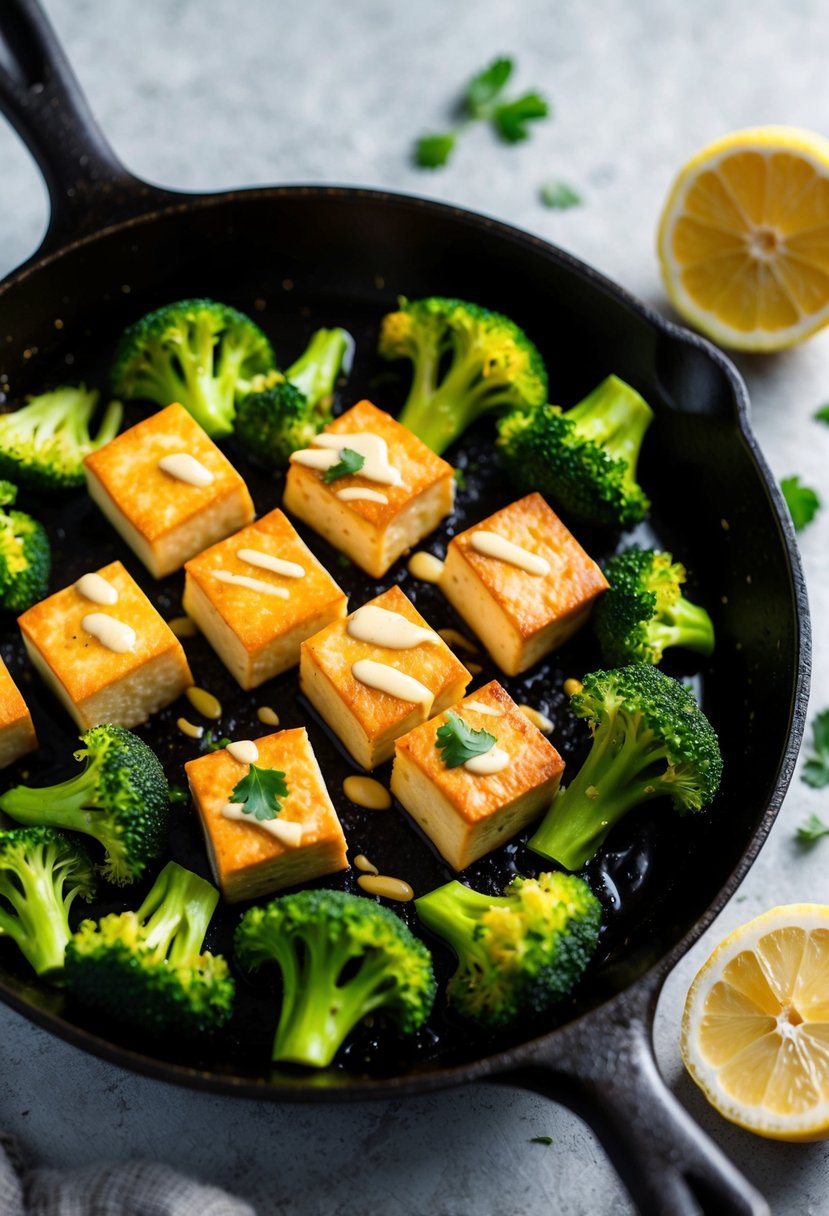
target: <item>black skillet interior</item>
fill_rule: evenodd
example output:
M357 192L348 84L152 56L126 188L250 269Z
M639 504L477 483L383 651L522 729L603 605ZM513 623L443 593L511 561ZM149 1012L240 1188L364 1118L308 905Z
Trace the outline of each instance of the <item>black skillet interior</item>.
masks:
M0 380L8 402L63 381L86 380L103 388L114 340L125 323L164 301L202 294L230 302L257 317L286 365L318 325L344 324L358 341L354 368L338 399L340 409L365 396L393 412L405 395L406 369L380 363L374 353L378 321L398 295L450 294L479 301L513 316L539 345L549 370L552 399L567 406L612 371L633 383L657 413L646 444L640 474L654 502L650 523L632 538L669 547L690 569L690 593L713 613L718 639L716 655L701 669L684 655L665 664L670 674L692 678L721 737L726 764L722 790L709 814L679 819L667 804L653 804L624 823L585 874L605 903L605 922L599 958L559 1020L563 1022L623 989L671 949L714 901L762 823L786 751L796 696L800 638L792 572L779 516L737 418L734 384L707 350L656 325L599 281L527 237L452 210L364 192L288 189L195 201L154 221L141 220L73 248L21 278L0 297ZM355 808L341 794L342 779L356 768L297 695L295 672L243 695L201 638L184 643L197 683L216 693L225 708L217 733L243 738L265 733L254 712L261 704L275 707L284 726L307 725L347 834L351 855L365 852L382 872L404 877L420 894L453 876L399 808L381 814ZM338 1087L358 1079L427 1072L487 1056L559 1023L523 1028L514 1036L488 1039L456 1026L444 1013L441 995L428 1029L410 1044L365 1028L354 1036L329 1080ZM55 546L54 590L118 556L167 618L180 613L181 574L156 584L82 493L63 500L25 498L23 504L47 523ZM133 1051L203 1069L220 1084L233 1078L288 1080L268 1070L275 1001L270 990L241 981L237 1014L228 1032L207 1048L128 1042ZM552 738L569 762L577 760L585 735L571 723L561 683L600 664L590 628L523 678L503 680L512 696L548 712L556 724ZM515 497L497 465L491 423L483 422L447 455L465 474L455 515L422 546L441 555L450 536ZM13 620L5 621L2 653L33 708L43 749L6 776L13 782L27 771L35 783L57 779L67 768L75 737L70 723L27 668ZM352 608L397 581L433 625L464 628L435 587L413 581L401 560L380 583L369 579L309 531L301 534L349 594ZM47 986L34 984L8 944L0 946L0 982L14 1002L68 1034L79 1024L118 1044L115 1030L91 1023ZM178 714L196 717L183 700L157 716L139 732L162 756L172 783L183 785L182 763L201 747L176 731ZM483 890L498 890L515 871L537 872L539 860L520 839L468 869L462 879ZM171 844L174 858L206 875L209 869L192 807L176 806ZM228 453L249 481L260 514L279 504L282 489L229 443ZM212 948L227 952L240 909L221 906L208 940ZM601 561L625 540L573 528L590 553ZM96 912L124 906L124 895L112 891L94 906ZM441 979L452 969L449 953L433 942ZM485 656L473 687L500 675ZM354 870L322 884L356 889ZM412 906L395 907L417 929Z

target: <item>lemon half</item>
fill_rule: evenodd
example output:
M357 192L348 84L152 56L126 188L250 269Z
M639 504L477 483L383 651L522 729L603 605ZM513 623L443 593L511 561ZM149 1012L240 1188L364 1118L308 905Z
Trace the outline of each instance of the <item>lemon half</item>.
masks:
M713 1106L728 1119L746 1129L770 1138L791 1141L829 1138L829 905L797 904L774 908L731 933L712 954L694 980L685 1003L680 1044L685 1066Z
M734 132L705 147L686 164L674 182L661 216L658 234L658 250L665 287L673 305L689 323L724 346L751 351L771 351L793 346L829 322L829 140L809 131L783 126L770 126Z

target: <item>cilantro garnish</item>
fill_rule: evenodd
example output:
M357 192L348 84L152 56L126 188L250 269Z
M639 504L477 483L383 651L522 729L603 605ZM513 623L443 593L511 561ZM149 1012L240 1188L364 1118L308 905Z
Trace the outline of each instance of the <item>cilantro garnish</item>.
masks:
M274 820L283 809L281 800L287 797L288 791L284 772L277 770L260 768L252 763L246 776L240 780L234 788L230 797L231 802L241 804L243 812L260 821Z
M513 72L514 62L510 58L498 57L486 68L472 77L465 88L459 107L459 123L447 132L434 132L422 136L415 145L414 160L419 167L435 169L444 166L450 158L461 132L471 123L477 121L490 121L502 140L513 143L525 140L531 134L527 124L549 116L549 105L539 93L531 91L512 99L503 99L502 93Z
M782 479L780 486L791 515L795 530L800 531L813 520L821 505L820 499L813 489L801 484L798 475Z
M473 757L487 753L496 743L496 737L482 729L476 731L452 711L447 714L446 722L436 730L436 746L441 752L441 757L446 767L451 769L460 766Z
M812 722L812 749L814 754L808 757L804 766L801 779L808 785L814 788L822 788L829 784L829 710L825 710L815 716Z
M557 179L551 179L542 185L540 192L541 202L550 209L564 210L580 205L582 201L581 196L571 187L566 183Z
M364 466L365 458L359 453L347 447L343 447L339 453L339 461L323 473L323 482L330 483L345 476L358 473Z
M816 814L812 814L797 830L797 837L799 842L804 845L809 846L813 845L822 837L829 835L829 827Z

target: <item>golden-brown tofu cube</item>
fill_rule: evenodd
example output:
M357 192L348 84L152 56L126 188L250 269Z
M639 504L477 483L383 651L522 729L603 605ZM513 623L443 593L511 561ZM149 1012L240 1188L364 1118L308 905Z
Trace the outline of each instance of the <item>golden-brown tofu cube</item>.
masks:
M277 732L254 741L258 754L257 767L282 771L288 792L276 822L281 825L299 825L294 842L285 843L254 818L227 818L224 813L235 787L249 773L249 766L234 758L227 749L204 755L185 764L189 786L202 823L207 850L216 882L229 902L251 899L348 868L345 837L304 727Z
M493 658L507 675L518 675L560 645L586 621L595 599L609 586L602 572L539 494L531 493L454 537L449 544L440 587L459 614L482 641ZM512 561L500 557L500 541L506 541ZM514 562L526 562L533 570Z
M18 620L29 657L43 680L82 729L105 722L132 728L177 698L194 682L180 642L120 562L116 561L96 572L115 595L114 603L93 602L79 591L75 583L31 607Z
M391 757L395 739L461 698L472 676L433 630L397 586L393 586L368 604L398 616L432 635L429 641L398 649L350 636L349 625L362 609L329 626L301 645L300 688L357 762L369 770ZM402 675L409 686L406 695L420 698L408 700L366 683L355 675L355 665L367 661L382 678Z
M507 755L504 767L488 775L469 771L463 764L450 769L444 762L442 751L437 746L437 731L446 721L446 714L439 715L397 740L391 786L393 794L428 836L448 863L459 871L509 840L548 808L558 789L564 764L556 749L520 710L500 684L494 680L465 699L451 710L474 730L484 730L495 737L495 746Z
M187 562L183 605L243 689L252 689L298 663L301 642L347 613L347 597L328 572L309 550L283 512L278 509Z
M396 485L370 479L363 473L344 476L328 484L323 480L326 469L308 467L299 462L303 454L294 454L286 479L284 506L311 527L373 577L381 577L400 556L434 530L452 510L454 499L454 470L405 427L365 399L334 420L322 433L324 444L331 436L343 438L342 447L349 447L348 436L376 436L386 444L388 466L400 476ZM342 449L328 449L333 456Z
M210 438L180 404L172 404L141 421L84 459L88 493L151 573L158 579L180 568L187 559L253 520L255 510L244 480ZM202 471L188 463L169 459L183 456L193 458ZM196 485L178 474L195 476Z
M5 768L23 755L37 749L38 742L28 707L12 678L4 662L0 658L0 768Z

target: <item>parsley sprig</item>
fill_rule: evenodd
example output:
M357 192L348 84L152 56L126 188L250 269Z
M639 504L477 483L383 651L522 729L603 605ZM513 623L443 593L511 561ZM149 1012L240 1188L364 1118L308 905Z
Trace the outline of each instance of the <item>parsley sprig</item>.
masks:
M499 136L505 142L514 143L526 140L530 135L529 123L548 117L551 107L537 91L530 91L510 100L502 97L503 91L513 73L514 63L511 58L499 57L470 80L464 92L459 106L460 120L457 126L446 132L430 133L423 136L416 142L414 158L417 165L424 168L439 168L446 164L454 151L458 137L469 124L476 121L490 121Z
M829 827L822 821L818 815L813 814L797 829L797 838L800 843L805 846L809 846L813 845L820 839L825 836L829 835Z
M496 745L496 738L484 729L475 730L451 710L447 715L445 723L437 729L435 746L440 750L442 760L446 767L451 769L460 766L473 757L487 753Z
M276 819L283 808L282 800L288 796L288 787L285 780L286 773L278 770L261 768L252 763L247 774L235 786L230 797L230 801L241 805L243 812L252 816L259 821L266 821Z
M330 483L345 476L357 474L363 467L366 460L361 454L347 447L343 447L339 453L339 461L323 473L323 482Z
M780 486L791 515L795 530L800 531L813 520L821 505L820 499L814 490L807 486L801 484L800 477L796 475L782 479Z
M816 715L812 722L812 748L813 754L807 758L802 773L802 780L808 785L814 788L822 788L829 784L829 710L824 710Z

